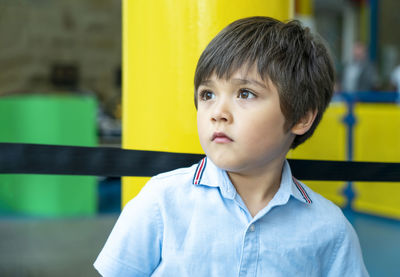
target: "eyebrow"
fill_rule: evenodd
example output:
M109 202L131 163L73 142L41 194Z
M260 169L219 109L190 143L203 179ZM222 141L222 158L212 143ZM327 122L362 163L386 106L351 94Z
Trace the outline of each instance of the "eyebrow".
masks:
M235 78L231 80L237 83L242 85L251 84L264 88L267 88L265 84L253 79L247 79ZM210 80L203 80L200 84L200 85L211 86L214 84L214 81Z
M266 85L256 80L252 79L246 79L236 78L231 80L238 82L237 83L245 85L248 84L252 84L263 88L267 88Z
M203 80L199 85L199 86L203 85L207 86L211 86L215 83L211 80Z

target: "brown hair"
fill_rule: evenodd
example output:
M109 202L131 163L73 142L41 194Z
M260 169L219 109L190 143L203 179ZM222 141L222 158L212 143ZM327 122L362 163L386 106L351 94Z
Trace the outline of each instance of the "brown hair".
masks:
M293 149L311 136L321 119L324 111L328 105L333 93L334 71L331 59L327 49L321 40L314 37L307 28L303 28L299 21L293 20L286 23L267 17L251 17L238 20L225 27L208 45L202 54L198 62L194 78L195 92L195 104L197 109L197 90L201 83L206 80L214 73L220 78L228 79L235 71L244 66L256 65L258 72L263 80L270 79L278 89L280 101L280 107L286 119L285 130L289 131L294 125L310 111L318 111L315 120L309 131L302 135L297 135L291 146Z

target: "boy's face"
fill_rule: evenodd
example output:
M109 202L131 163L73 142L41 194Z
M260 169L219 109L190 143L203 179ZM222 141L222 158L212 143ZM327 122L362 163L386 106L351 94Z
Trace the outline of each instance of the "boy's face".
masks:
M217 78L215 74L200 84L197 92L198 102L197 122L200 142L205 153L217 166L230 172L255 174L261 172L274 165L281 165L295 136L291 131L287 132L284 131L285 118L281 111L279 97L277 89L270 80L266 82L262 80L254 66L249 70L238 70L227 80Z

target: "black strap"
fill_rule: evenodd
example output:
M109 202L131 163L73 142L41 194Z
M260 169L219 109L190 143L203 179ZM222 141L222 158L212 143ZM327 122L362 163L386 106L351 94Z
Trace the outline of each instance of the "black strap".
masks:
M69 146L26 144L0 143L0 173L37 174L80 175L109 176L119 177L120 176L152 176L161 172L168 171L180 167L189 166L201 159L203 155L161 152L132 150L126 150L118 148L102 147L85 147Z
M367 162L340 161L310 160L299 160L289 160L292 170L293 175L302 180L315 180L338 181L365 181L400 182L400 163Z
M118 148L102 147L88 147L66 146L34 144L0 143L0 173L7 174L45 174L68 175L84 175L118 177L123 176L152 176L162 172L192 165L202 159L205 155L135 150L127 150ZM302 180L326 180L349 181L387 181L391 182L400 181L400 163L357 162L302 160L293 159L289 161L292 168L293 175Z

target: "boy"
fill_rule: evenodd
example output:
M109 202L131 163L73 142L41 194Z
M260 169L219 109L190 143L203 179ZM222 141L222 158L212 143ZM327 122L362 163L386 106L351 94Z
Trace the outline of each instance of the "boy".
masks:
M354 276L368 276L362 258L357 236L339 208L292 177L289 165L285 159L288 150L297 146L311 136L332 96L334 76L332 64L324 46L296 21L285 23L266 17L253 17L235 21L219 33L210 43L200 57L195 74L195 100L200 142L207 156L199 164L153 177L137 196L126 205L95 264L96 269L104 276Z

